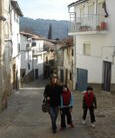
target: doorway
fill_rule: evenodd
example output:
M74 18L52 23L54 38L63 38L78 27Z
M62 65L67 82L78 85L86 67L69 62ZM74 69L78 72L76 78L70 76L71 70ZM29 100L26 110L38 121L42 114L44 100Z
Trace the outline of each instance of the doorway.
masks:
M77 89L78 91L82 91L86 90L88 83L88 71L84 69L77 69Z
M111 85L111 64L112 66L111 62L104 61L103 64L103 90L106 91L110 91Z
M38 73L38 69L35 69L35 79L38 79L39 77Z
M63 84L64 81L64 73L63 69L60 69L60 79Z

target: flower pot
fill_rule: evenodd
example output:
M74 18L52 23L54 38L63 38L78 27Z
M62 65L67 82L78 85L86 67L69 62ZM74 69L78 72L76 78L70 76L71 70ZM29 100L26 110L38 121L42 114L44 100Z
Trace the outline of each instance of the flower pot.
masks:
M101 30L107 30L107 23L105 22L101 22Z

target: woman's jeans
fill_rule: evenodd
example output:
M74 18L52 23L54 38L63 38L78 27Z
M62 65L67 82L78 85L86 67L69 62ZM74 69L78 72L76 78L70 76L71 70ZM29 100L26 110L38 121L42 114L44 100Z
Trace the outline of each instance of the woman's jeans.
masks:
M56 122L59 110L59 108L57 107L50 107L50 111L49 111L51 119L52 127L53 130L55 131L57 129Z

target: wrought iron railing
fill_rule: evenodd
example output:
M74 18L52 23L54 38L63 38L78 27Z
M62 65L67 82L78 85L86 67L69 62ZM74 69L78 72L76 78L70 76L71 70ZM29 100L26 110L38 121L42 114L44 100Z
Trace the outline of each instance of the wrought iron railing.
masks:
M70 25L69 32L80 32L95 31L103 31L107 30L107 21L105 17L103 16L105 15L96 15L92 14L94 15L84 15L81 17L79 17L75 16L74 20L72 20Z

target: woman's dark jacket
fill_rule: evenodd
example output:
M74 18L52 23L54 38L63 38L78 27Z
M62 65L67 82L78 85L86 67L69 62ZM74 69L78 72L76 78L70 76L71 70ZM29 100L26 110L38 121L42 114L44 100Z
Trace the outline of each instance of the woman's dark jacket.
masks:
M60 105L60 97L62 89L62 87L56 84L57 85L53 85L49 84L45 87L44 96L45 97L50 97L50 101L49 102L51 107L61 106Z

